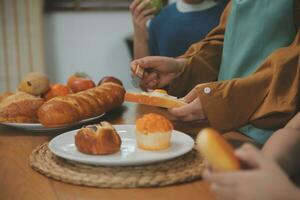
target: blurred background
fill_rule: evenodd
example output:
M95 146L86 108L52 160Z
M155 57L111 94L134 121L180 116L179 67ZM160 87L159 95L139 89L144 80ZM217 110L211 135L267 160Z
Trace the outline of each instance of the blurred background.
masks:
M132 39L133 28L131 20L131 16L128 8L132 0L0 0L0 92L11 91L15 91L22 76L31 71L41 71L46 72L49 78L52 83L66 83L69 76L76 72L85 72L90 75L96 83L104 76L111 75L121 79L127 89L133 88L130 77L129 66L132 59L131 54ZM163 2L166 4L174 2L174 0Z

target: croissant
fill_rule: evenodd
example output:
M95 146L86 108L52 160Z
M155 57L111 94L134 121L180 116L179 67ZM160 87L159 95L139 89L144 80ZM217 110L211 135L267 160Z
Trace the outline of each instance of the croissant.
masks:
M47 127L56 127L63 126L77 122L84 119L93 117L98 116L115 108L120 106L124 102L125 89L120 85L112 82L108 82L100 85L100 86L77 93L64 96L59 96L51 99L43 104L38 111L38 118L41 124Z

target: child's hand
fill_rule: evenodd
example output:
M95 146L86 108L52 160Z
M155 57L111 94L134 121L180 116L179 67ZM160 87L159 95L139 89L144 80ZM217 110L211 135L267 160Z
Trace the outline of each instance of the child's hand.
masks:
M153 18L154 16L155 10L156 12L155 8L147 8L148 3L149 5L150 0L134 0L129 7L131 12L133 24L134 25L135 37L146 40L147 38L147 29L146 25L147 21Z
M247 144L240 149L236 151L236 154L240 160L249 166L254 169L235 172L213 172L205 171L203 178L212 182L211 189L218 199L227 200L259 200L257 199L268 200L299 199L300 192L290 181L285 173L281 170L279 166L272 161L265 158L254 146Z
M184 98L183 96L183 100L188 103L187 105L177 108L175 108L169 109L169 112L173 115L180 121L190 122L195 121L201 121L206 120L206 116L203 110L201 101L199 99L195 88L189 92Z
M154 89L161 88L167 85L174 79L179 75L185 65L186 59L177 59L168 57L156 56L150 56L135 60L131 63L131 65L132 76L135 76L134 71L138 64L141 67L145 70L145 73L143 77L140 82L140 87L145 90L150 89Z

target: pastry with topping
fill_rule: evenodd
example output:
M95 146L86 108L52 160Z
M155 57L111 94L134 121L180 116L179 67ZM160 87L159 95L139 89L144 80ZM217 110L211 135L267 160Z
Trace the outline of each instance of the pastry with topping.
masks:
M137 144L139 148L146 150L161 150L166 149L170 147L171 134L173 130L173 126L171 122L166 118L160 115L154 113L150 113L145 115L141 118L138 119L136 123L136 134Z

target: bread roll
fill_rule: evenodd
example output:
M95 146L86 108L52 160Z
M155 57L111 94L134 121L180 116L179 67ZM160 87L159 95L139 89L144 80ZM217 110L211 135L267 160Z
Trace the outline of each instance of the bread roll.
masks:
M240 169L240 163L238 159L234 154L234 148L215 130L211 128L205 128L199 133L196 139L197 146L200 151L200 152L207 160L214 170L219 171L229 171L236 170Z
M24 92L17 92L14 94L8 94L1 100L0 107L0 122L5 122L26 123L37 123L38 121L37 113L39 108L41 107L44 102L45 101L41 98L31 95Z
M86 126L88 127L81 128L75 136L75 143L76 147L80 152L88 154L99 155L111 154L119 151L120 149L121 143L121 139L117 132L110 123L106 122L102 122L99 124Z
M109 82L101 85L97 87L83 91L78 93L72 94L65 96L61 96L53 98L48 101L39 109L38 114L39 121L46 127L56 127L63 126L74 123L84 119L93 117L98 116L115 108L119 106L123 103L124 98L125 90L121 85L115 83Z

